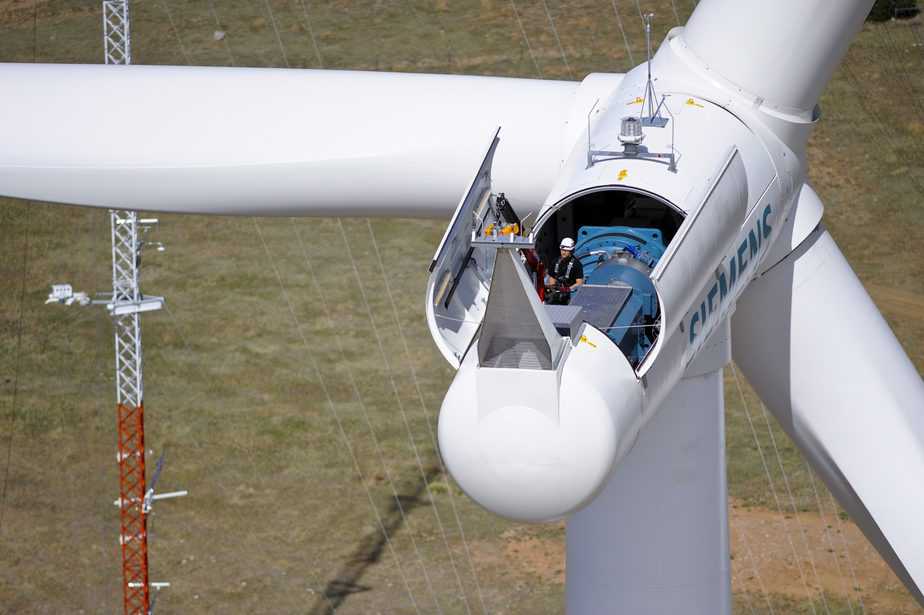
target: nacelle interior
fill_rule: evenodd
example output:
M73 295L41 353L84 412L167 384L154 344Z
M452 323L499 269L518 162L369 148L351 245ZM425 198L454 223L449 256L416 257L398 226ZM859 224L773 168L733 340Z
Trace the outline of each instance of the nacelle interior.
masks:
M655 195L629 189L605 187L574 194L537 220L535 236L536 255L544 266L545 284L538 284L548 312L560 334L572 337L581 323L586 322L604 332L622 351L633 368L637 368L654 344L660 332L661 315L659 302L650 274L685 218L677 208ZM560 255L560 244L566 237L575 240L573 255L581 265L583 283L564 284L559 279L552 285L548 284Z

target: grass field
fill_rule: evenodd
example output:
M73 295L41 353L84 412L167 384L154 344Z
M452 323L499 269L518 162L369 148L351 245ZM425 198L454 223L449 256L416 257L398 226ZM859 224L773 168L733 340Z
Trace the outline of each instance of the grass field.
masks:
M562 526L521 526L498 519L472 504L441 471L431 433L440 401L453 374L433 346L422 315L426 267L445 222L403 220L263 219L162 216L157 236L168 252L146 256L143 288L167 297L169 311L145 317L147 441L153 457L168 452L162 487L190 489L190 498L158 504L151 526L151 578L174 583L158 600L158 613L371 613L480 612L528 614L562 612L564 563ZM43 306L51 282L68 281L80 290L105 290L110 281L108 216L102 211L0 200L0 613L113 612L120 601L113 366L111 324L103 310ZM136 0L133 13L135 63L352 68L582 79L588 72L620 72L644 57L641 24L635 2L548 2L363 2L279 0ZM924 25L919 19L866 26L821 101L825 115L810 146L810 178L826 204L826 223L921 371L924 364ZM728 461L736 611L751 613L855 613L913 613L920 610L829 498L786 437L766 416L745 382L740 395L730 368L726 376ZM85 0L0 0L0 62L98 62L102 59L99 2ZM657 12L657 39L692 10L692 1L658 1L640 4ZM330 389L349 449L324 401L322 384ZM756 445L769 454L769 477L782 498L780 514ZM371 238L392 278L393 310ZM803 587L796 561L820 570ZM794 495L784 493L782 467Z

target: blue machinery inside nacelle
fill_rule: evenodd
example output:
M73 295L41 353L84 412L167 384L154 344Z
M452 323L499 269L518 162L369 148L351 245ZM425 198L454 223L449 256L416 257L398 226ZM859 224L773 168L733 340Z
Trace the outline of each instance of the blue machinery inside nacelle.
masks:
M666 247L660 229L623 226L581 226L578 230L574 254L581 262L584 272L584 284L578 287L571 297L570 306L575 314L578 307L580 320L601 329L620 348L634 368L640 363L657 337L657 328L660 322L659 304L655 288L649 276L652 270L664 253Z

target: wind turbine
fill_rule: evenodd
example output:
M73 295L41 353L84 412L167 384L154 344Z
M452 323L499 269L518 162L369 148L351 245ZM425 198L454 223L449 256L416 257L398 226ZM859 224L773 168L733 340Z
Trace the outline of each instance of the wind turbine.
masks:
M440 451L458 484L482 506L510 518L535 522L567 517L567 605L570 613L730 613L730 593L721 371L733 356L767 406L857 524L921 605L924 597L924 384L821 222L823 205L806 181L806 142L821 113L817 100L873 3L869 0L701 1L685 27L673 29L651 60L625 74L592 74L580 82L332 71L124 66L0 65L5 113L0 116L0 195L34 200L185 213L268 215L453 216L432 262L425 306L431 332L440 351L458 371L440 409ZM575 237L588 280L565 309L553 309L539 301L537 259L549 261L564 236ZM125 127L117 136L97 130L102 114Z

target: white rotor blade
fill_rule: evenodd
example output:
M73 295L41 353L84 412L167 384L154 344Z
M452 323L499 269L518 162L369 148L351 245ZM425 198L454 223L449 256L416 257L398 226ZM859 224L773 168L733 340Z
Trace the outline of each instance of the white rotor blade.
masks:
M683 32L683 38L691 53L709 67L709 75L718 75L734 84L738 90L760 101L756 103L776 112L809 120L813 115L813 108L855 35L860 29L873 4L872 0L775 0L702 0L695 8Z
M448 215L456 205L491 133L502 126L496 176L505 189L520 201L542 203L562 163L565 128L580 83L483 77L336 71L198 67L0 64L0 196L95 206L195 213L267 215Z
M820 226L789 256L751 284L739 302L732 322L733 357L763 400L857 524L918 601L924 606L924 531L921 524L924 519L924 382L829 234Z

